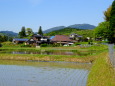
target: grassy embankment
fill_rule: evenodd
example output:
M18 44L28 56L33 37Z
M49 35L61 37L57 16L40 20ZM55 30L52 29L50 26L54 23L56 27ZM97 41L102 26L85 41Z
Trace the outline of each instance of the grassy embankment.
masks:
M16 46L12 45L6 45L1 48L0 49L1 51L0 52L5 51L3 50L7 51L20 50L37 51L50 51L48 52L57 50L61 51L59 50L71 50L78 53L78 55L64 56L66 55L48 55L32 54L2 54L1 52L0 56L0 59L3 60L30 60L45 61L62 61L77 62L91 62L95 59L96 55L106 50L107 50L107 46L103 45L96 45L89 47L82 47L78 46L74 47L49 47L37 49L35 48L25 48L18 46L20 45L14 45ZM91 52L93 53L88 53Z
M87 86L115 86L115 70L111 67L108 56L107 52L103 52L105 53L102 53L97 56L98 58L95 60L90 73L89 73Z

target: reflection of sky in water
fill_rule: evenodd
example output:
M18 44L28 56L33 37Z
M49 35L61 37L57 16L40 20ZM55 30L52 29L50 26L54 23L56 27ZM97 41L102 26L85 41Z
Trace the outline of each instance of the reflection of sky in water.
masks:
M90 71L83 69L79 69L73 68L75 69L70 68L66 68L56 67L49 65L51 66L45 66L39 67L41 66L36 67L30 66L24 66L8 65L0 65L0 86L86 86L86 82L88 73Z

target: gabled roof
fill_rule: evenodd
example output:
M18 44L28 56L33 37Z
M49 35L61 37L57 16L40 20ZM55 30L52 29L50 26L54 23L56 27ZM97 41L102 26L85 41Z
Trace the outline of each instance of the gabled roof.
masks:
M28 41L28 39L24 39L18 38L14 38L13 41Z
M56 35L55 37L50 40L53 41L60 41L58 42L63 41L71 41L71 40L68 36L62 35Z

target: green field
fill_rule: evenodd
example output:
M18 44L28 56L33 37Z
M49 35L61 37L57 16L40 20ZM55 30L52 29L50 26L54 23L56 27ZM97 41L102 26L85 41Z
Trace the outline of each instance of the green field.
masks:
M23 51L27 50L25 51L47 51L51 52L52 50L52 52L56 50L63 51L71 51L78 52L82 55L72 55L68 56L62 55L48 55L32 54L13 54L1 53L0 56L0 60L10 60L25 61L29 60L38 61L59 61L76 62L80 62L85 63L83 62L93 63L93 65L89 74L88 79L87 86L115 86L115 70L111 67L110 62L108 56L108 46L106 45L99 44L88 46L79 46L79 45L71 47L72 46L68 47L43 47L39 48L31 47L21 47L21 44L17 45L15 45L11 43L7 44L8 43L4 43L2 47L0 48L0 52L5 51L15 51L13 50L17 51L19 50ZM92 53L88 53L85 57L86 52L94 52Z
M95 60L96 55L97 55L102 52L105 51L107 51L107 47L108 46L99 44L90 46L86 46L82 45L82 46L77 45L79 46L67 47L43 47L39 48L31 47L21 47L21 44L17 44L15 45L11 43L4 43L1 45L3 45L0 49L0 59L7 60L31 60L46 61L62 61L77 62L91 62ZM48 55L32 54L17 54L1 53L4 51L8 51L6 52L11 51L33 51L37 52L40 51L45 52L43 51L52 52L56 52L58 53L60 51L70 51L78 53L78 55L71 55L67 56L63 55Z
M94 62L91 70L89 74L87 86L115 86L115 71L112 67L109 60L107 52L103 52L105 53L102 53L98 55L96 60Z

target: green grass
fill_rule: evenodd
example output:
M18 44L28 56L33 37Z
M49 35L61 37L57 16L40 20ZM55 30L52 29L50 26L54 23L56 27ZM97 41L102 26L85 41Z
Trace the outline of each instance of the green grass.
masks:
M20 47L20 43L19 45L17 44L15 45L10 42L5 42L4 44L3 42L3 47L0 48L0 53L1 51L0 58L0 59L9 60L33 60L48 61L63 61L78 62L92 62L95 58L96 55L106 50L107 50L107 46L105 45L95 45L88 47L82 47L78 46L70 47L43 47L39 48L31 47ZM2 52L7 51L36 51L34 52L39 51L56 52L61 50L62 51L71 51L79 53L76 55L67 56L63 55L36 55L28 54L22 55L16 54L18 55L12 54L5 54L7 53L3 54Z
M87 86L115 86L115 71L111 66L109 62L108 56L107 53L100 53L102 54L98 55L97 59L95 60L90 73L89 73Z
M24 61L29 60L44 61L60 61L75 62L90 62L96 58L94 57L87 57L89 56L85 57L78 56L72 55L72 56L58 55L43 55L29 54L0 54L0 60L15 60L20 61L20 60Z

